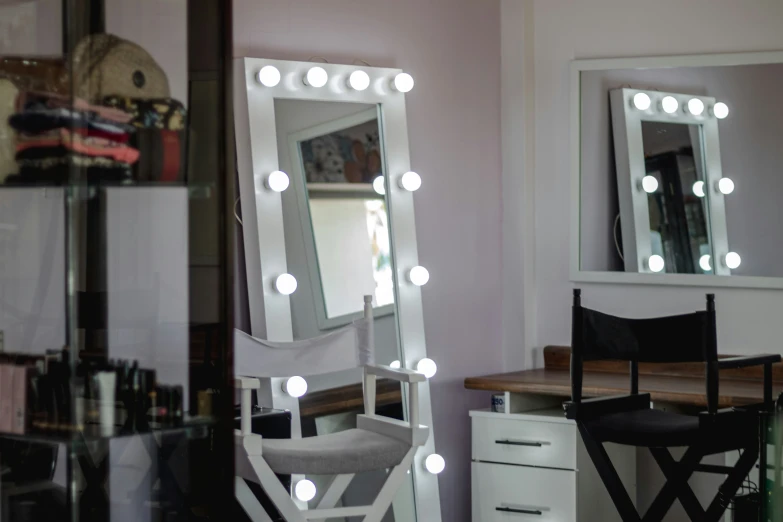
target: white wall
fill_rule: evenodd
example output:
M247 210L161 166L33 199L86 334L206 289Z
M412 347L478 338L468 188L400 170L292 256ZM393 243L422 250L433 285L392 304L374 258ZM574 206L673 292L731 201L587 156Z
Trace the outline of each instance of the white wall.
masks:
M783 3L767 0L688 0L660 0L654 3L632 0L503 0L503 56L510 70L504 70L504 112L524 115L525 124L506 122L504 130L533 140L533 149L525 153L526 144L516 142L513 150L504 149L504 199L508 185L517 195L508 194L508 204L535 205L532 217L523 215L514 230L518 235L504 237L504 241L524 240L523 249L504 251L504 278L518 280L518 273L532 270L533 276L524 278L526 292L534 297L535 306L520 309L517 322L525 323L525 360L512 356L514 340L520 338L517 326L510 320L504 323L504 343L509 371L542 364L541 349L547 344L570 344L570 314L571 290L575 285L569 281L570 231L570 103L569 61L576 58L602 58L773 50L783 48ZM687 312L704 306L704 294L710 290L717 294L719 345L722 353L780 352L780 318L783 313L783 291L581 284L585 305L611 313L638 316L670 314L675 306ZM649 504L651 491L643 491L639 496L641 505ZM530 75L535 75L531 90L524 90ZM533 60L524 59L532 44ZM666 24L657 22L667 12ZM526 125L535 132L525 134ZM533 260L524 256L533 251Z
M324 1L234 0L234 55L299 60L319 55L334 63L351 63L358 58L375 66L404 68L414 76L417 87L406 97L412 165L422 176L424 184L414 197L420 262L430 270L431 279L422 292L428 354L438 363L439 371L431 384L436 446L447 462L447 471L439 476L443 521L468 521L470 516L470 445L468 409L488 406L487 394L464 390L464 377L497 372L502 369L501 332L500 219L500 46L498 0L336 0Z

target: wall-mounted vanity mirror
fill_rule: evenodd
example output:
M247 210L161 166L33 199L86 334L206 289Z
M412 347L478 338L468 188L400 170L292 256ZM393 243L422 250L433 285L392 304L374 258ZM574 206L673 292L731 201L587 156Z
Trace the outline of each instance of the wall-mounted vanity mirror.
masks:
M783 266L778 261L783 253L783 236L778 229L783 213L777 198L783 188L783 179L778 172L783 156L778 138L783 134L783 110L772 102L783 87L783 52L746 54L575 61L572 68L573 214L572 279L579 281L783 288Z
M424 370L427 361L421 304L421 285L426 283L427 273L418 263L412 195L422 180L410 167L404 92L410 90L410 77L393 69L244 58L235 61L235 111L243 241L252 337L272 341L305 341L334 333L364 316L364 296L371 296L375 364L411 370ZM263 380L260 402L293 412L292 438L337 434L357 427L357 417L364 412L362 370L357 369L306 377L306 393L295 398L286 391L287 377ZM440 510L437 477L425 463L436 455L433 432L417 451L410 472L405 475L383 522L440 521ZM303 507L314 508L323 501L333 503L336 508L358 509L378 496L390 475L384 470L359 473L340 494L330 493L331 476L307 475L317 493ZM377 380L375 414L411 423L408 389L393 380ZM418 387L419 424L432 427L428 383ZM235 374L252 377L240 361L242 349L238 349Z

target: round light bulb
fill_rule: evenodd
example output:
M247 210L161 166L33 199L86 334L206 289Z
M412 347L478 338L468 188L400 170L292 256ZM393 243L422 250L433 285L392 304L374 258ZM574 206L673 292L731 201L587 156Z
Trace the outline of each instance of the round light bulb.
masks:
M314 498L315 498L317 490L315 484L311 481L307 479L304 479L297 482L295 486L295 494L298 500L304 502L308 502Z
M414 85L414 81L411 75L406 73L400 73L395 76L393 84L396 90L403 93L408 93L413 89Z
M366 72L361 70L357 70L352 73L349 77L349 83L350 87L358 91L364 91L369 87L370 83L370 77Z
M657 191L659 186L658 180L653 176L648 175L643 178L641 182L642 188L645 192L649 193L653 193Z
M296 279L293 275L285 273L281 275L276 278L275 283L275 287L277 291L284 295L289 295L295 292L297 288L297 283Z
M289 186L290 182L289 178L287 174L283 172L278 170L279 171L274 171L268 175L265 183L268 188L276 192L282 192L286 190Z
M692 188L693 194L700 198L706 197L705 196L704 185L704 181L698 181L693 184Z
M445 468L445 461L441 455L435 454L430 454L425 460L425 466L427 470L431 473L436 475L441 473Z
M688 101L687 107L690 113L695 116L700 116L704 111L705 107L703 101L697 98L693 98Z
M373 188L376 193L380 195L385 195L386 193L385 184L385 180L384 176L377 176L373 181Z
M641 111L645 111L649 109L651 105L651 100L649 96L645 93L640 92L635 94L633 98L633 103L636 108Z
M729 109L727 105L723 102L719 102L714 105L713 109L713 113L717 119L725 119L729 114Z
M276 67L269 65L262 67L257 76L258 81L263 85L267 87L274 87L279 84L281 79L281 75L279 71Z
M399 360L395 360L391 362L389 366L394 369L397 369L401 368L401 363Z
M418 190L421 186L422 183L421 178L416 172L410 171L402 175L400 179L400 184L401 188L411 192Z
M700 256L699 263L699 265L702 270L706 272L711 271L712 267L711 266L711 256L707 254Z
M328 74L322 67L316 66L309 69L306 75L305 79L305 83L310 86L317 88L320 88L327 84L328 78Z
M662 99L661 104L662 110L668 114L674 114L678 111L679 107L679 103L675 97L671 96L667 96Z
M416 371L423 374L428 379L432 378L437 372L437 365L433 360L428 358L424 358L418 362L416 367Z
M417 266L412 268L409 272L408 277L411 283L417 286L422 286L426 284L429 280L429 273L427 269L421 266Z
M725 257L725 262L726 266L730 269L734 269L738 268L741 264L741 258L739 254L735 252L729 252Z
M301 397L306 394L308 387L306 380L300 376L293 376L286 380L283 385L283 390L292 397L297 398Z
M721 193L725 195L731 194L735 190L735 185L733 181L729 178L723 177L718 182L718 188Z
M648 262L648 266L651 272L656 273L661 272L664 268L665 264L664 260L661 256L656 254L649 257Z

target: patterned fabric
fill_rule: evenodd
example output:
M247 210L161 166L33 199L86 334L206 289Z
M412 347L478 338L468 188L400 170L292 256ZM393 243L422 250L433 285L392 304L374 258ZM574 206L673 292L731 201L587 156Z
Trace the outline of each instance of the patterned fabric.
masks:
M93 128L107 133L126 134L134 130L132 126L104 119L92 112L72 110L65 108L50 109L40 105L31 106L24 112L13 115L9 120L11 126L17 131L32 134L50 131L55 129L72 127L81 128Z
M132 115L130 123L138 128L150 128L174 131L183 131L186 127L187 111L181 102L171 98L153 99L124 98L115 96L110 96L103 99L104 106L118 109Z
M40 107L51 109L63 108L93 113L102 118L112 122L127 123L132 119L131 115L124 111L114 108L91 104L85 100L75 97L71 97L52 93L34 92L20 92L16 101L16 109L19 113L24 112L29 109L34 110Z
M94 157L106 157L129 164L135 163L139 157L139 152L129 146L113 142L105 138L85 137L78 133L73 133L69 130L62 128L58 130L33 136L23 136L19 138L17 145L17 158L23 157L23 153L32 149L37 151L44 150L48 151L60 149Z

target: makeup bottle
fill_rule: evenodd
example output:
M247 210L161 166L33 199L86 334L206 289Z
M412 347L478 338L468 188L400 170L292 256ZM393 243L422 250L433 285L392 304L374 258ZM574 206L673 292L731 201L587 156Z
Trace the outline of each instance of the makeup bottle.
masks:
M115 402L116 382L117 374L113 371L108 370L106 371L101 371L95 374L95 382L98 394L100 417L101 435L105 437L111 437L115 432L115 414L116 406Z

